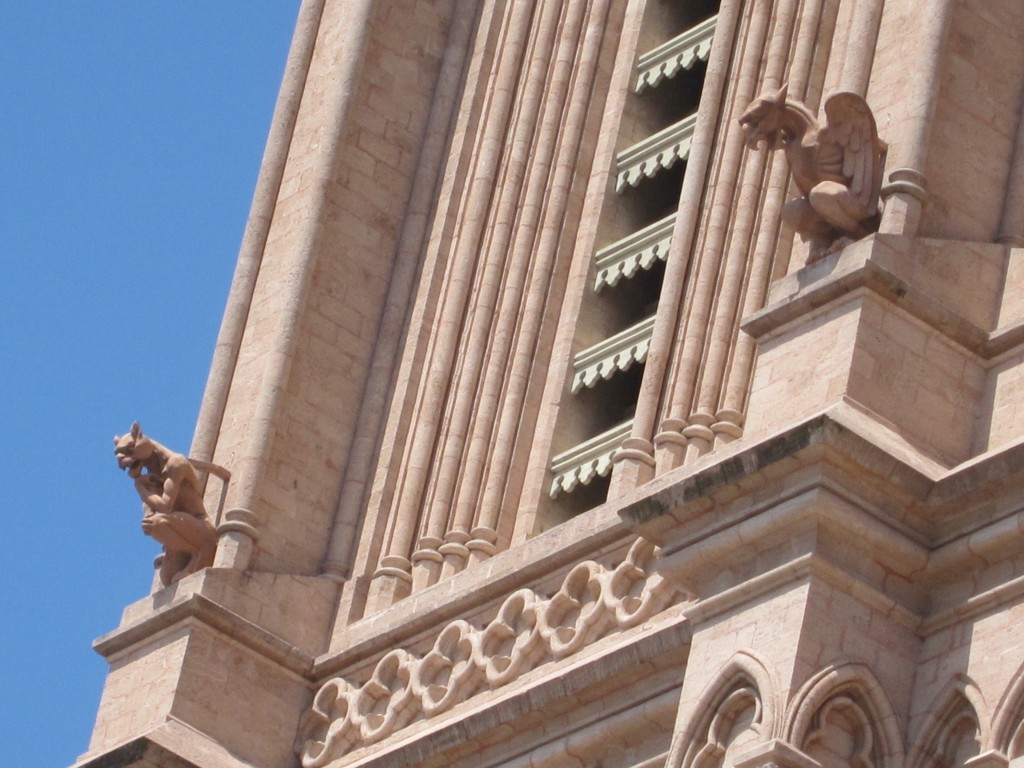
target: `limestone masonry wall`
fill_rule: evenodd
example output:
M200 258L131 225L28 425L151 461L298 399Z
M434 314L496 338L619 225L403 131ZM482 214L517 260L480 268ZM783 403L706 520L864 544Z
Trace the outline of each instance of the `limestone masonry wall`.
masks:
M1024 40L1024 3L1005 0L305 0L191 455L231 470L215 562L128 605L119 626L94 644L111 665L92 739L75 768L441 768L1011 768L1024 759ZM840 227L814 205L854 205L854 158L882 169L877 216L865 207ZM826 114L825 103L859 109L857 119Z

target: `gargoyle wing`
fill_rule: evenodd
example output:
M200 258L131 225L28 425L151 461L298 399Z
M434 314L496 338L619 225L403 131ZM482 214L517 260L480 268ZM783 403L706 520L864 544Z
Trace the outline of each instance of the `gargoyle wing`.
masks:
M826 102L824 108L828 123L818 136L824 150L830 145L840 150L842 159L841 175L846 178L852 195L869 211L876 211L887 145L878 136L875 120L869 107L862 97L854 93L842 92L832 95Z

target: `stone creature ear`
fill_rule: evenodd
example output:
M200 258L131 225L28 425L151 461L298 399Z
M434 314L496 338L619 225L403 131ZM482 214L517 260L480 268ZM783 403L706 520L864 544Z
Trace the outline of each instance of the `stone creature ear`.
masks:
M785 104L788 94L788 82L784 82L775 94L774 99L777 103Z
M131 430L131 434L133 438L138 438L141 433L140 425L138 421L134 421Z

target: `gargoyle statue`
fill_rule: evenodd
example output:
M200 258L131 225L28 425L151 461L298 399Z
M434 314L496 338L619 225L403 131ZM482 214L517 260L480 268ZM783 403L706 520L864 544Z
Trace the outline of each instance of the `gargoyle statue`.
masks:
M865 100L857 94L844 92L833 94L825 103L826 125L821 125L811 111L801 103L787 99L787 84L777 91L763 95L753 101L739 119L748 148L755 149L762 140L769 150L784 150L794 181L802 196L787 203L783 210L783 220L810 243L809 264L852 241L877 230L879 219L878 201L887 144L878 138L875 120Z
M142 434L139 423L135 421L129 434L114 437L115 453L119 465L134 480L135 488L143 503L142 531L163 544L163 554L157 561L161 583L166 586L213 563L217 540L216 530L209 521L203 502L201 487L194 468L188 458L165 447Z

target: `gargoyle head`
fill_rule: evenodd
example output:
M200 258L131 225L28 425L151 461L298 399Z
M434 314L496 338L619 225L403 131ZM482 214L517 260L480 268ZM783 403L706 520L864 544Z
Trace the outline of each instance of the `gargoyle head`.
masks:
M136 420L133 424L130 432L119 437L114 436L115 454L120 468L126 470L130 477L135 478L140 476L145 466L146 461L152 456L155 448L153 443L147 437L142 434L139 424Z
M756 149L759 143L764 141L769 150L782 149L791 138L786 125L785 112L788 84L783 84L779 90L765 94L755 99L744 112L739 119L746 145L750 149Z

